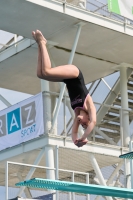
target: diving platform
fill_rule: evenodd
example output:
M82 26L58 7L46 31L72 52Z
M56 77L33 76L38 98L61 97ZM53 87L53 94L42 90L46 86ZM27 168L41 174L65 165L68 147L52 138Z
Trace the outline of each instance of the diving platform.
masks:
M133 152L130 152L119 156L119 158L123 158L132 160L133 158Z
M53 180L47 179L33 178L35 179L27 180L22 182L16 183L16 186L25 186L31 188L36 188L58 190L70 192L82 193L87 194L95 194L105 196L118 197L125 198L129 198L133 199L133 190L131 189L124 188L110 187L98 185L89 184L75 183L64 181Z

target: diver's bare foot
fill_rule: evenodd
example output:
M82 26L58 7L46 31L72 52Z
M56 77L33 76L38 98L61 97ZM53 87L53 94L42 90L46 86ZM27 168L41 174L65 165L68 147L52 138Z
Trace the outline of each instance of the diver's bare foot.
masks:
M42 31L36 30L35 35L37 43L41 43L42 42L46 44L47 42L47 40L46 40L41 32Z
M35 31L32 31L32 36L37 43L37 37L36 39Z

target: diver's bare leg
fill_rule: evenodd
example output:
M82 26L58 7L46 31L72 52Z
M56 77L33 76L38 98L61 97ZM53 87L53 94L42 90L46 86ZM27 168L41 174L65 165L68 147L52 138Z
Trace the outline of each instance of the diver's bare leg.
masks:
M66 65L60 66L53 68L51 68L51 64L48 52L47 51L46 44L46 40L43 36L41 32L37 30L35 33L35 35L37 39L37 43L39 44L41 52L42 66L42 72L44 79L53 79L57 81L62 81L63 79L72 78L76 78L78 76L79 72L78 68L76 66L72 65Z

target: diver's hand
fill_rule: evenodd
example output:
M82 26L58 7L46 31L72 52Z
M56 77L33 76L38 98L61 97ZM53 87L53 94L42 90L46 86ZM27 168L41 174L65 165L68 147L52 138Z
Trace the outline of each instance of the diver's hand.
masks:
M89 141L87 139L83 140L81 139L76 139L74 143L76 146L81 147L87 143Z

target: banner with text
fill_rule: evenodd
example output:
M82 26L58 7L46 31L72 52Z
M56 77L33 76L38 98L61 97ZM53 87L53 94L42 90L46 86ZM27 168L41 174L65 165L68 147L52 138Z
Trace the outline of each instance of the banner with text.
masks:
M108 0L108 8L110 12L113 12L123 16L129 19L133 20L133 0Z
M21 143L32 139L35 138L44 133L43 116L43 108L42 97L42 93L40 93L36 95L21 102L1 111L0 112L0 150L17 145Z

